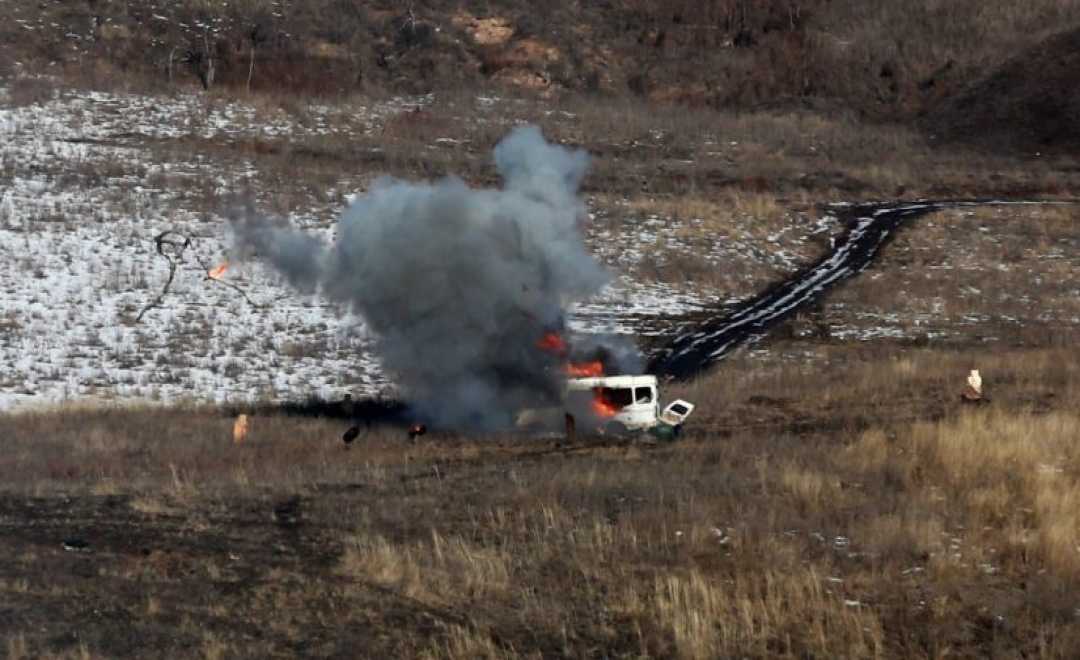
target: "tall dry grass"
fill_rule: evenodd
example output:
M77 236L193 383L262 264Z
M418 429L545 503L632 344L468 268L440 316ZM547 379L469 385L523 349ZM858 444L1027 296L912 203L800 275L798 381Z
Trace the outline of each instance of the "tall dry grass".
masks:
M333 420L255 416L247 444L232 444L231 417L210 411L110 410L0 418L9 458L0 466L3 502L31 493L42 503L62 492L69 508L101 489L129 505L130 526L189 519L180 529L213 547L220 532L237 558L216 551L191 563L156 549L149 557L163 566L189 566L199 580L220 581L262 575L187 611L211 621L267 621L273 642L302 640L323 630L355 631L386 620L386 648L429 657L875 657L1012 656L1069 657L1080 642L1074 593L1080 582L1075 506L1080 493L1077 445L1079 388L1066 351L1049 350L986 354L832 345L799 365L775 358L736 356L711 377L666 391L700 404L682 442L671 445L592 443L557 447L536 438L427 436L414 444L389 431L372 433L344 451ZM24 583L13 574L0 583L0 597L23 604L67 593L54 574L33 569L52 555L19 553ZM165 592L140 589L130 608L163 624L178 605ZM958 398L968 368L981 367L990 404L965 407ZM299 528L284 531L268 506L293 493L302 499ZM213 637L192 637L195 643L230 654L247 642L216 627ZM111 580L150 579L146 565L102 567ZM66 450L78 474L40 472ZM285 559L309 544L321 550L307 561ZM169 567L160 590L186 577ZM43 640L27 632L25 652L33 654ZM245 525L242 542L227 525L234 517ZM247 511L265 508L264 530ZM253 554L265 545L272 561Z
M651 602L647 602L640 625L655 625L672 636L672 649L654 649L655 654L699 659L745 655L851 655L861 657L879 657L884 652L881 625L876 616L856 602L838 600L826 588L824 578L810 569L790 573L782 571L740 576L720 583L693 569L686 577L673 575L657 578Z
M1002 526L1008 536L999 551L1008 560L1027 561L1032 554L1064 581L1075 584L1080 575L1080 520L1075 513L1080 497L1080 449L1075 440L1080 432L1080 416L1073 411L1055 412L1035 417L999 411L972 413L950 423L934 425L919 424L913 428L906 449L913 462L908 465L923 479L932 479L941 488L943 496L965 509L969 525L983 527Z

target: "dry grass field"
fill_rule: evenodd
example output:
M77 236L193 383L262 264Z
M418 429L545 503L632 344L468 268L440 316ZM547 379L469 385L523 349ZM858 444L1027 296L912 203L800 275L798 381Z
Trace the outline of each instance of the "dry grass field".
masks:
M823 344L798 365L743 356L726 363L716 375L669 392L698 401L701 413L677 444L583 440L570 444L506 435L479 437L428 435L411 443L400 428L374 428L346 450L338 439L347 419L259 415L245 444L232 443L232 416L212 409L69 409L0 418L6 453L0 464L0 551L10 558L0 569L0 632L8 657L110 657L151 654L184 657L802 657L1071 657L1080 646L1080 530L1075 511L1080 495L1079 388L1070 350L950 351ZM968 407L958 400L965 373L981 367L990 403ZM87 547L64 549L75 538Z

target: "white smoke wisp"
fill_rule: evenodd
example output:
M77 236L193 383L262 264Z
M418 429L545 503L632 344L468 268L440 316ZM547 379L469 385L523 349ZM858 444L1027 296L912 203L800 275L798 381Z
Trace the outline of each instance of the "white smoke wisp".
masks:
M380 360L423 414L445 426L490 428L508 424L514 410L557 402L563 376L550 354L536 348L545 331L562 332L566 306L598 291L610 277L584 246L582 231L588 213L577 191L588 167L588 154L546 142L536 126L512 130L494 149L494 161L504 183L501 189L472 189L455 176L424 184L383 177L341 215L336 242L328 246L300 232L272 226L250 217L234 221L238 253L253 254L273 265L295 286L350 305L375 332Z

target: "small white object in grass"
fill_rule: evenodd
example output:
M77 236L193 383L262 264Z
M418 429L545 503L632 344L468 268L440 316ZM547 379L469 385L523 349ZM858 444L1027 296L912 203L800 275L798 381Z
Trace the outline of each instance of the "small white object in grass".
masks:
M76 538L71 539L67 539L63 541L62 546L64 550L72 552L89 552L89 544L84 540Z
M968 385L973 389L975 393L981 395L982 393L982 380L978 370L971 370L967 380Z

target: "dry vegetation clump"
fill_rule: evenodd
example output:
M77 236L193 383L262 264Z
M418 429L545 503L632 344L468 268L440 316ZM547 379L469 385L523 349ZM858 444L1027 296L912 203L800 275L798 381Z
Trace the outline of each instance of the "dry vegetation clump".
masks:
M717 584L695 570L685 577L673 576L658 578L652 608L647 608L644 626L653 618L662 633L672 635L674 656L687 658L705 658L749 653L761 655L790 653L795 650L776 640L798 640L803 653L830 655L880 656L883 652L880 622L871 614L838 600L824 585L826 581L812 570L767 572L744 579L736 579Z
M1033 553L1064 581L1072 583L1080 576L1080 529L1075 511L1080 486L1075 469L1080 462L1075 439L1080 428L1080 417L1068 412L1055 412L1035 419L999 412L969 415L948 425L918 425L912 431L908 452L923 459L916 464L934 475L922 475L941 485L943 496L965 507L970 525L1003 527L1007 536L997 554L1002 562L1016 561L1026 563Z
M717 199L698 196L639 197L623 200L602 196L594 198L600 205L622 206L626 212L641 216L662 218L678 225L675 236L682 238L698 234L710 234L720 231L729 231L739 223L746 223L747 237L762 241L770 233L778 231L784 226L783 221L789 212L775 196L767 193L726 190Z
M373 538L359 537L346 544L340 569L344 574L371 580L382 586L398 590L410 597L427 600L445 605L465 599L469 601L486 602L505 596L510 589L510 557L507 549L491 548L473 543L460 536L445 538L433 529L431 538L409 547L394 544L379 535Z
M822 345L799 366L742 353L722 365L716 375L668 391L700 404L683 442L669 445L591 441L559 447L530 437L429 435L411 444L400 430L373 430L345 451L337 436L345 420L255 415L247 442L236 446L230 435L232 417L209 409L114 409L25 414L0 419L8 451L0 466L0 516L6 528L0 547L14 561L0 568L0 593L15 617L0 626L9 648L26 655L67 652L57 621L76 623L88 653L117 658L149 644L167 654L186 648L233 654L364 652L421 657L898 657L1016 655L1069 658L1080 645L1075 592L1080 583L1080 534L1074 513L1080 492L1077 379L1064 350L983 353ZM981 368L991 403L971 408L958 402L963 378L971 367ZM131 632L122 635L104 619L86 619L87 606L115 611ZM88 541L88 551L64 552L59 542L74 536Z

